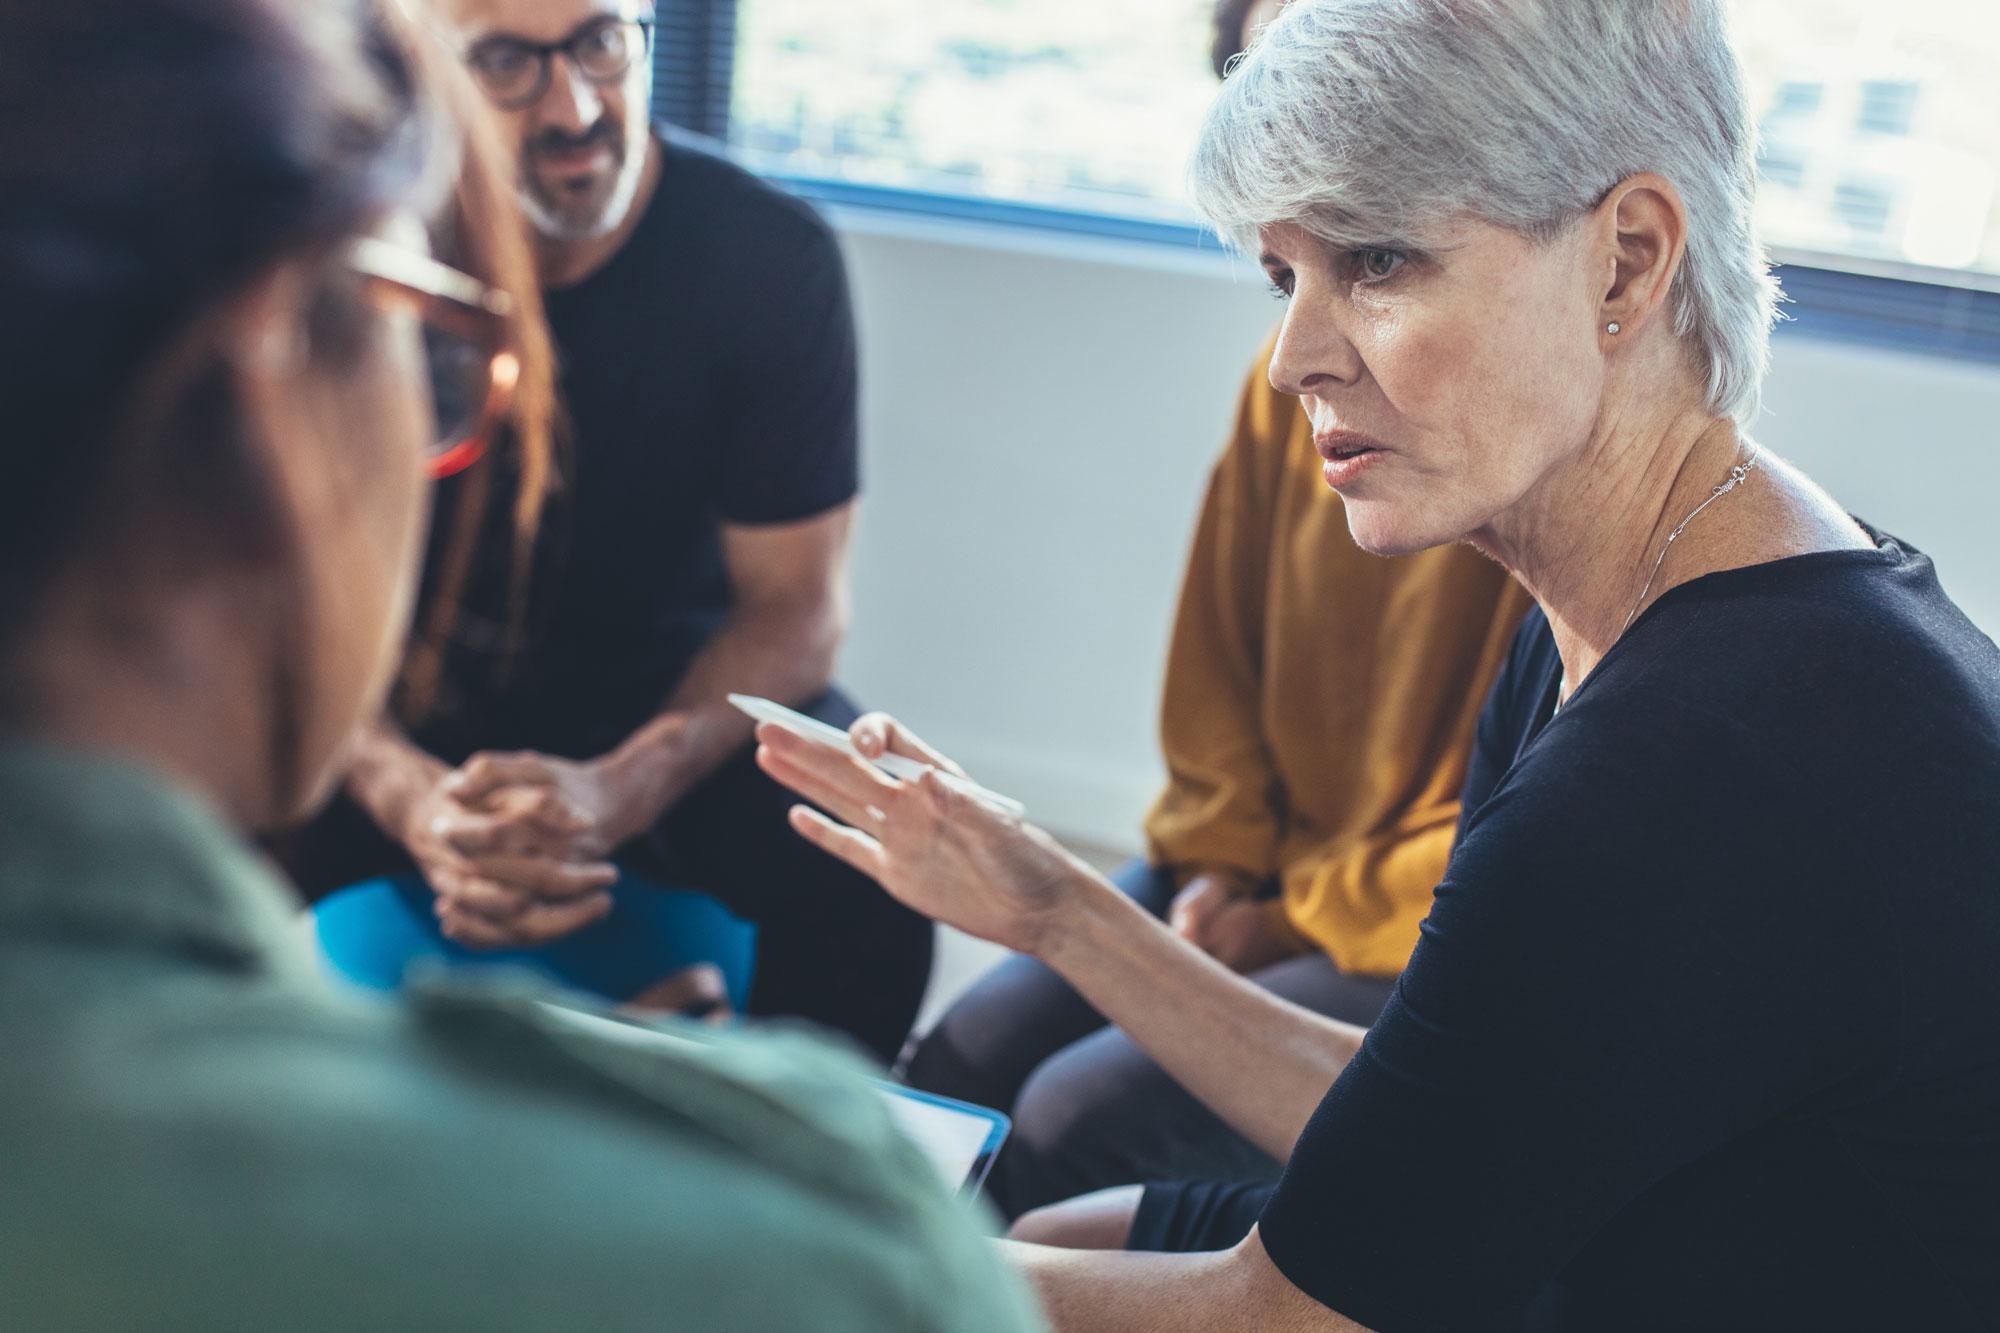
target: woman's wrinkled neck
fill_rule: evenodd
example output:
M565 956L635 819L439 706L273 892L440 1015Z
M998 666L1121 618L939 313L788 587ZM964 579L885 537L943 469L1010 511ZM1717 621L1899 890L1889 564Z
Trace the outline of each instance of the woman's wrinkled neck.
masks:
M1509 568L1547 614L1571 689L1583 681L1626 629L1672 531L1740 458L1744 447L1735 425L1683 400L1629 403L1602 416L1586 445L1551 468L1527 494L1471 538L1474 544Z

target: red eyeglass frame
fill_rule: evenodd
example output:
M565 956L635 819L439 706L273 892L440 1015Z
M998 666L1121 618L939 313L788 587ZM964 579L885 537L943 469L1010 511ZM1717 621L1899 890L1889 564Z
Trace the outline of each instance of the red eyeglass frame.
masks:
M348 267L367 280L375 298L406 306L421 320L471 343L486 352L486 389L480 409L462 438L440 441L426 460L426 474L436 481L464 472L485 454L491 434L511 407L521 374L520 358L511 348L508 320L514 306L507 294L415 250L373 235L352 241L346 256Z

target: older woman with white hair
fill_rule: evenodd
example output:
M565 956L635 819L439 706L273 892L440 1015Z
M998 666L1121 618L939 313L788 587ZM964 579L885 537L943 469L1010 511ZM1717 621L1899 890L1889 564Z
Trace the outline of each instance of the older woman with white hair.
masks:
M2000 1319L2000 650L1945 597L1925 556L1855 520L1800 472L1750 441L1776 296L1753 229L1754 135L1718 0L1296 0L1237 70L1211 116L1195 161L1198 201L1226 232L1253 247L1289 305L1271 376L1303 399L1358 542L1384 554L1467 540L1507 566L1538 601L1483 719L1462 834L1413 957L1379 1022L1366 1032L1294 1009L1198 955L1047 838L983 804L940 757L886 718L856 724L857 748L911 754L941 769L909 782L770 726L761 730L766 768L846 821L797 809L794 827L921 910L1044 959L1234 1127L1289 1163L1277 1187L1244 1198L1163 1186L1094 1203L1122 1223L1103 1239L1203 1255L1020 1251L1062 1329L1974 1329ZM1907 465L1909 441L1884 441L1884 466Z

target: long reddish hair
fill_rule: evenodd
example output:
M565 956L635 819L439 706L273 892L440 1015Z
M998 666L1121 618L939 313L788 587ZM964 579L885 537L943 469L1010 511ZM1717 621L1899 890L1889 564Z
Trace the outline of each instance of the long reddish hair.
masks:
M510 630L517 635L522 621L533 548L545 500L556 475L554 461L559 419L555 390L554 352L545 321L532 248L517 202L514 158L505 151L489 106L459 62L436 38L403 15L395 0L383 0L418 65L464 131L465 149L448 216L440 227L439 249L445 259L511 296L510 339L523 368L509 417L493 442L496 451L512 450L520 479L514 502ZM428 572L426 601L412 636L392 701L394 713L405 726L418 723L437 701L446 656L493 496L493 465L505 460L491 457L466 474L449 509L435 517L445 530L435 567Z

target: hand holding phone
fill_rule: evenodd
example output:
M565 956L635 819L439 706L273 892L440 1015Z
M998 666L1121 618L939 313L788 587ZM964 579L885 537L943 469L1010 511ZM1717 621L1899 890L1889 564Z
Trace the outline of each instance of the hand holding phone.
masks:
M846 732L767 699L739 694L729 694L728 702L757 721L773 723L806 737L868 761L885 774L903 780L913 780L926 771L937 771L944 780L987 805L1015 817L1024 816L1025 808L1021 802L994 792L965 778L903 755L887 753L872 759L861 755Z

